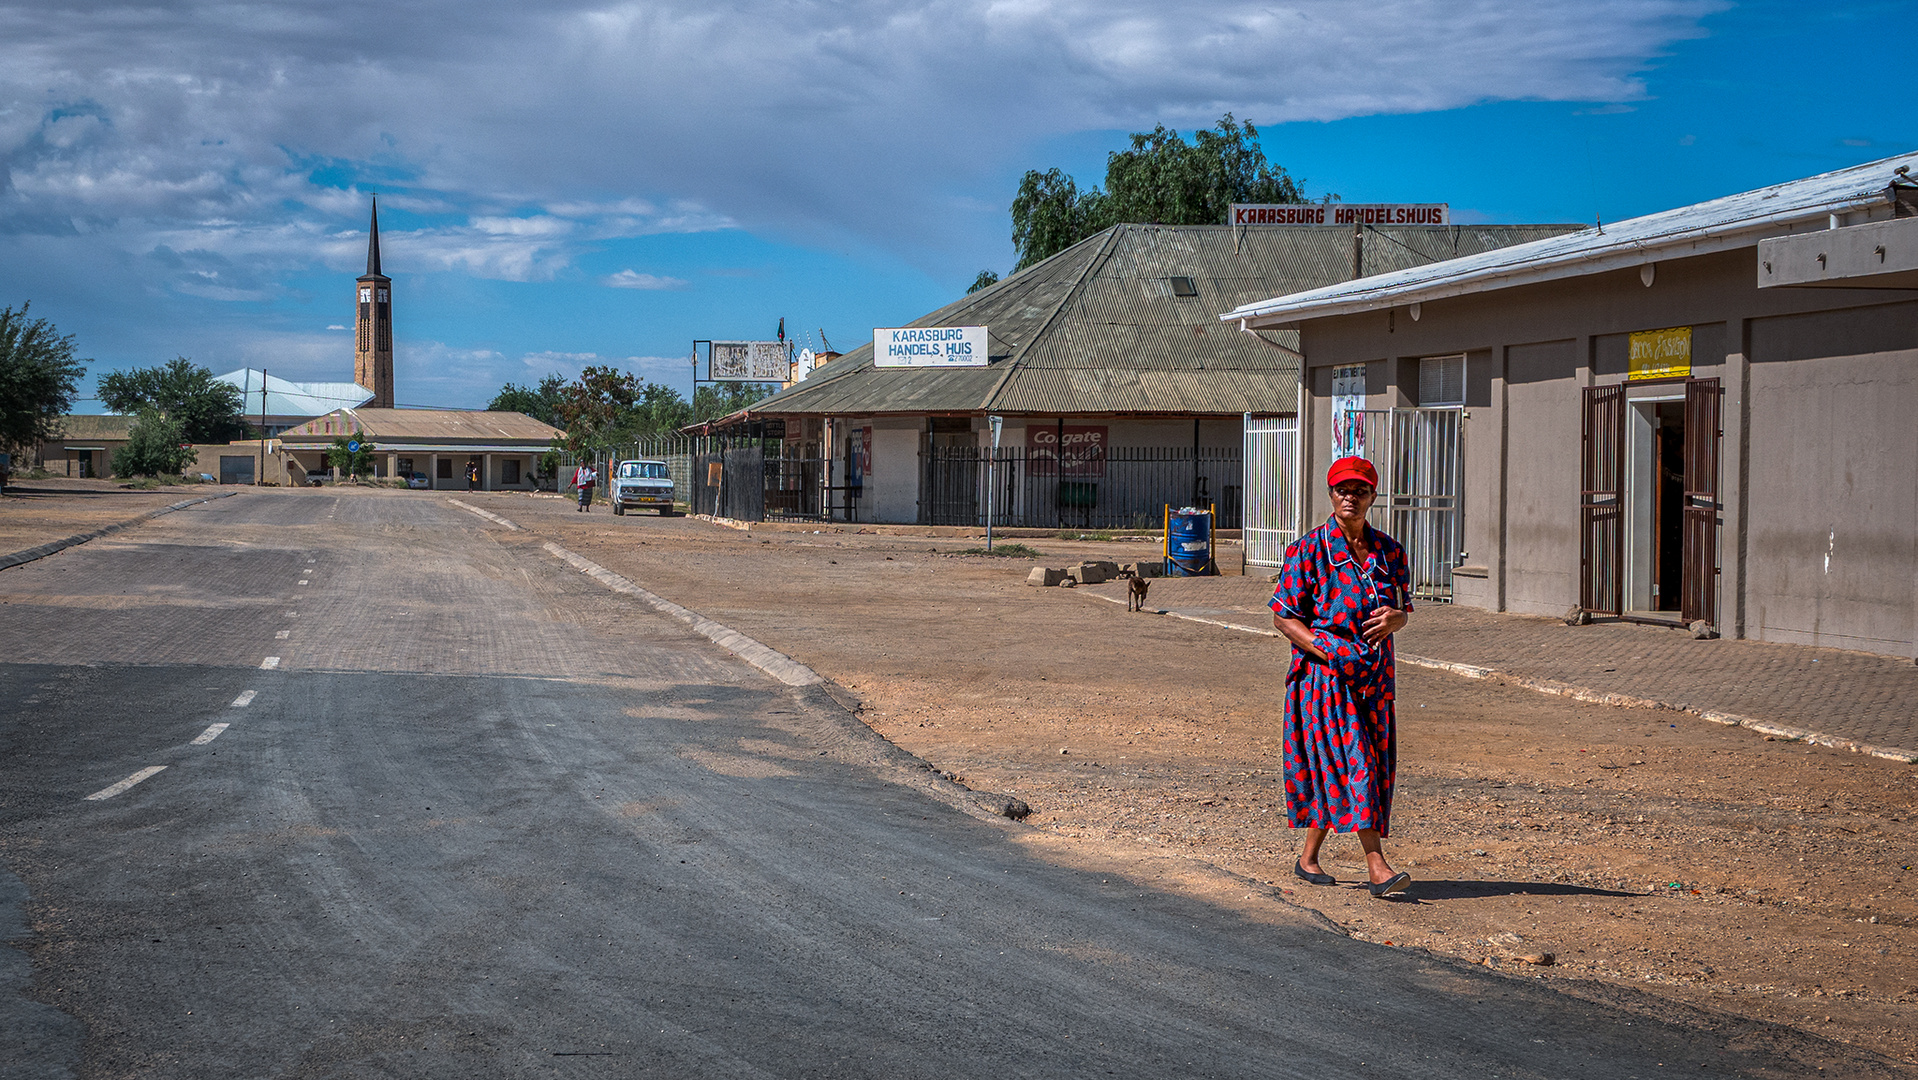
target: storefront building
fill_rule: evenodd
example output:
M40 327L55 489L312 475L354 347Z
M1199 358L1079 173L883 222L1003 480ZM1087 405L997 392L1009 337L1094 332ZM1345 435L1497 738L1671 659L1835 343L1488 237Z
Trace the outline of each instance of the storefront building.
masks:
M1221 319L1256 330L1296 329L1305 359L1301 416L1302 475L1320 477L1333 456L1354 451L1375 458L1383 481L1374 524L1407 535L1424 589L1490 610L1559 616L1577 608L1596 616L1704 626L1728 636L1918 655L1918 284L1918 190L1906 179L1918 156L1908 155L1520 246L1243 305ZM1322 483L1305 485L1302 520L1309 525L1330 513Z

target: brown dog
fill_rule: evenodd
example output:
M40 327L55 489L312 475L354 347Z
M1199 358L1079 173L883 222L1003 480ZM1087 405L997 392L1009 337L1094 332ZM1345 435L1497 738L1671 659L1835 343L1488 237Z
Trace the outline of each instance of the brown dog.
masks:
M1129 579L1128 600L1128 611L1143 611L1149 587L1149 582L1146 578L1135 576Z

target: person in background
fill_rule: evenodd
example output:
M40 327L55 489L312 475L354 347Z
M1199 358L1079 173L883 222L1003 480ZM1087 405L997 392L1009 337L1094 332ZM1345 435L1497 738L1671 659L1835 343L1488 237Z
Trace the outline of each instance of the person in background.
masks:
M580 465L575 476L575 483L578 493L578 511L583 512L590 512L589 508L592 499L594 486L598 477L590 463Z
M1382 839L1388 835L1395 776L1394 657L1392 635L1406 624L1411 609L1409 565L1401 545L1367 523L1366 516L1378 492L1375 466L1360 456L1335 461L1327 474L1333 517L1289 546L1272 602L1275 628L1293 644L1284 705L1284 776L1290 825L1306 831L1294 875L1314 885L1335 885L1337 879L1323 870L1318 858L1328 830L1355 833L1366 858L1370 894L1378 898L1407 888L1411 876L1393 870L1383 855Z

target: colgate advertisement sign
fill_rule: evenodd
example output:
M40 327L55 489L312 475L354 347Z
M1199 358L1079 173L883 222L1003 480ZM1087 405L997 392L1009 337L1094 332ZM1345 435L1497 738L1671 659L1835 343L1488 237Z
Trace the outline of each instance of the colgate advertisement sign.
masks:
M1229 221L1234 225L1449 225L1449 204L1232 204Z
M1108 427L1104 425L1028 426L1026 444L1029 475L1038 476L1059 476L1081 478L1104 477L1106 469L1106 451L1108 443Z

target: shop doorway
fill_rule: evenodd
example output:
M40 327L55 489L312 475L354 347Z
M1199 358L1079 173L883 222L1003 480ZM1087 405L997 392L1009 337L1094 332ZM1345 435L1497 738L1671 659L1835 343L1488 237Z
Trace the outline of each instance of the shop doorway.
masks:
M1691 379L1662 388L1643 387L1628 398L1625 385L1585 389L1583 436L1581 606L1592 613L1662 623L1716 622L1719 419L1719 380Z

